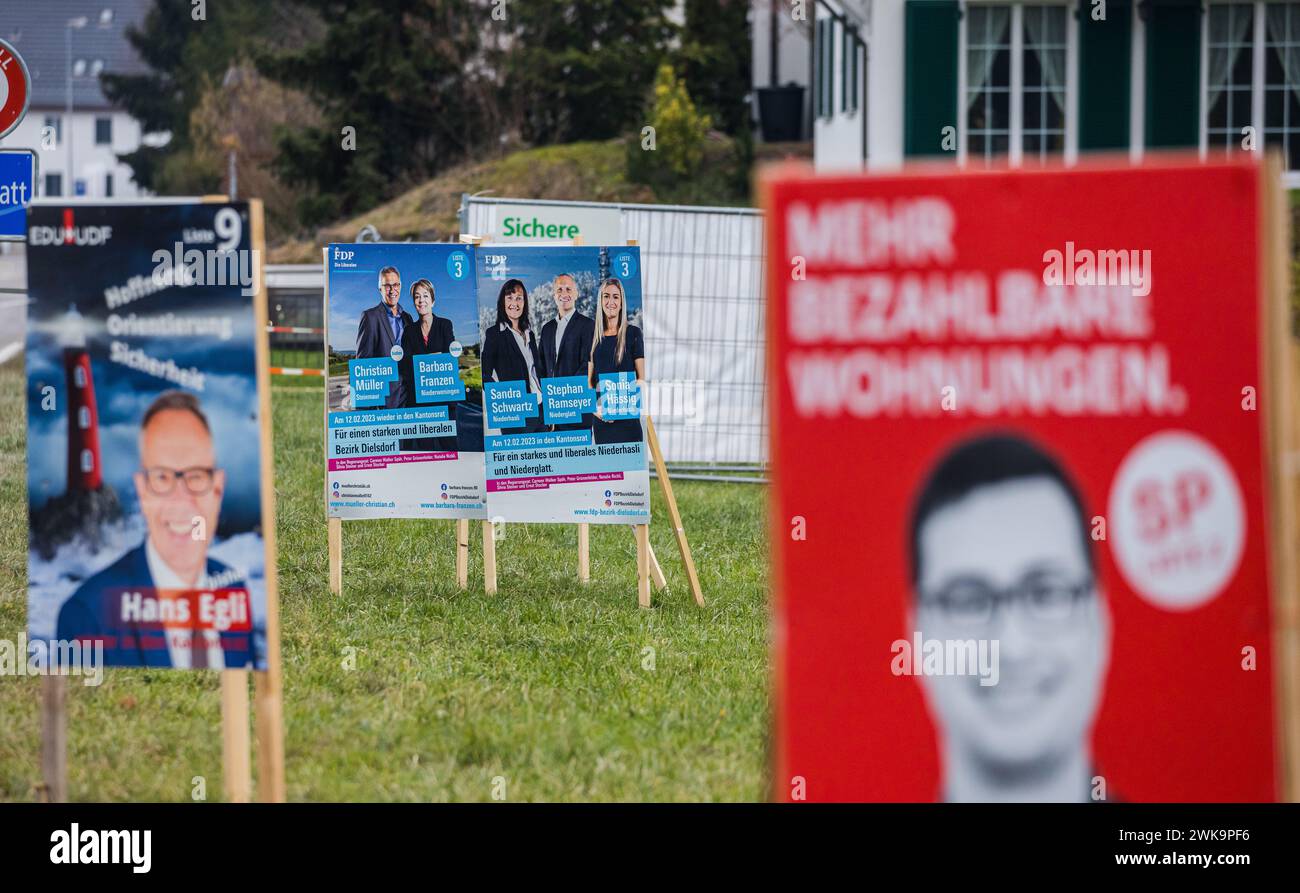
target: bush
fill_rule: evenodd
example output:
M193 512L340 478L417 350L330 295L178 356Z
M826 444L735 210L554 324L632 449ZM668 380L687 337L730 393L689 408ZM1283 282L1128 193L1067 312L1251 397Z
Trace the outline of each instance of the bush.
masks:
M657 191L670 190L682 181L692 179L699 170L704 157L705 142L712 124L709 116L699 112L692 101L684 81L676 76L672 66L665 64L659 68L648 106L648 125L653 128L652 134L636 133L627 145L627 168L630 179L649 185Z

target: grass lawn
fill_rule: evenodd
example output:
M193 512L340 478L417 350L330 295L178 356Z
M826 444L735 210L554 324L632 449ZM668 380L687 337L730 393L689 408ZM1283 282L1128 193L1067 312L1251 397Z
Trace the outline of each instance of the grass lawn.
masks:
M691 600L658 489L651 538L670 583L649 611L636 607L634 539L630 528L592 526L592 583L576 584L576 531L570 526L508 525L498 547L499 593L483 595L478 537L471 537L471 589L461 593L454 585L454 521L375 521L344 524L345 594L332 597L327 587L320 389L298 383L273 389L283 642L287 781L290 800L433 801L490 800L495 776L504 777L507 800L752 800L764 797L768 702L766 547L763 525L764 491L752 485L679 482L676 488L709 606L699 610ZM209 800L222 798L217 676L213 674L111 668L98 689L69 680L69 795L72 800L190 800L194 776L204 776ZM26 625L26 476L22 357L0 367L0 639L16 640ZM0 800L32 800L40 776L39 679L0 677ZM355 670L344 666L354 648Z

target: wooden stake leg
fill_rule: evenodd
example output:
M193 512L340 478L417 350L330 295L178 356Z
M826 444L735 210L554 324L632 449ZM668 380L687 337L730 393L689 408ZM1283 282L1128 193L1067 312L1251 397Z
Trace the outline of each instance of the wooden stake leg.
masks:
M647 548L649 565L649 569L651 580L656 590L661 591L665 590L667 587L666 579L653 547L647 542Z
M330 590L332 594L340 595L342 586L342 519L336 518L328 518L329 579Z
M652 584L657 591L664 591L667 587L667 582L661 566L652 545L647 540L647 556L649 564L649 573ZM638 525L630 525L635 533Z
M226 800L233 803L248 803L251 795L251 740L249 722L248 670L222 670L221 675L221 713L223 780Z
M258 745L258 783L259 799L263 802L282 803L286 800L281 683L278 661L266 672L256 673L254 677L255 705Z
M590 579L590 525L586 523L578 523L578 579L580 583L588 583Z
M42 754L43 798L45 802L62 803L67 801L66 745L67 741L67 675L50 674L42 677Z
M458 587L463 590L468 588L469 527L469 519L457 519L456 524L456 571Z
M491 521L486 520L482 521L483 545L484 581L484 589L486 594L494 594L497 590L497 575L494 533Z
M648 525L636 525L635 530L637 550L637 573L638 581L637 586L638 600L639 606L647 608L651 606L650 582L648 568L649 563L648 556L649 549L648 530Z
M674 531L693 596L697 604L702 607L705 605L695 566L686 537L682 520L672 489L655 429L651 419L648 415L645 420L648 441L659 481L665 497Z

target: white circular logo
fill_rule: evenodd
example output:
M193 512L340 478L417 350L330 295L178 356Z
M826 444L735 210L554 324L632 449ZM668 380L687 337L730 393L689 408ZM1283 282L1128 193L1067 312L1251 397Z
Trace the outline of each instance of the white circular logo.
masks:
M400 362L404 355L403 348L399 345L393 345L390 351L390 358L394 361Z
M1122 574L1134 591L1147 601L1166 610L1183 611L1200 607L1219 595L1233 577L1243 554L1245 535L1245 510L1240 488L1232 468L1213 445L1197 435L1184 431L1165 431L1147 437L1132 448L1119 467L1109 495L1109 542Z
M463 348L461 344L457 341L453 341L449 346L449 352L452 357L457 358L461 356Z

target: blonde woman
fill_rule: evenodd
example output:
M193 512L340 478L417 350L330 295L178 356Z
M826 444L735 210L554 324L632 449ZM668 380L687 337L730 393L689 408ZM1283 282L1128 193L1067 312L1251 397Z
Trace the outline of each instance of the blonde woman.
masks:
M633 372L639 385L644 382L644 346L641 328L628 325L625 291L620 279L608 278L601 283L598 296L598 315L592 347L588 373L591 387L597 387L600 375L621 372ZM594 442L598 444L640 442L643 436L640 418L605 421L599 408L593 423Z

